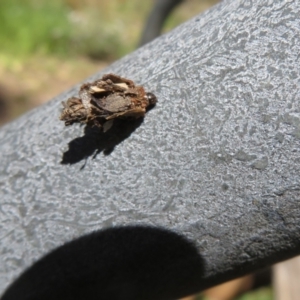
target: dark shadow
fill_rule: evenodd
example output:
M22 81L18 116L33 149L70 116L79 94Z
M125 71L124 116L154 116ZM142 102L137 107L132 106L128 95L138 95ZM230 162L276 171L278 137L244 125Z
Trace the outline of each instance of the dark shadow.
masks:
M9 106L9 100L8 93L5 89L5 87L0 84L0 123L1 125L7 121L8 120Z
M28 300L80 300L84 299L95 300L171 300L195 293L201 289L204 267L204 260L193 243L177 233L162 228L142 226L133 226L115 227L97 231L76 239L57 248L36 262L15 280L3 295L2 300L13 300L17 299Z
M93 128L86 126L84 132L84 136L76 138L69 143L69 150L64 153L62 159L61 164L73 164L78 162L91 156L94 158L103 151L104 155L109 155L113 151L116 146L131 135L143 122L143 117L138 119L115 119L112 127L104 134L100 128L94 127Z
M262 287L269 286L271 285L272 281L272 269L271 267L267 267L265 268L260 270L254 273L254 281L251 290L254 290Z
M151 41L160 35L164 24L168 17L175 8L177 6L183 2L183 0L156 0L144 26L144 27L139 43L139 47Z

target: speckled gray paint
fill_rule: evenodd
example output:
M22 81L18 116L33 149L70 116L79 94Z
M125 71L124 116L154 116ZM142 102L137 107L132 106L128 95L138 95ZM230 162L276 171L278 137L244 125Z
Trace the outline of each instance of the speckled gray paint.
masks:
M78 86L0 129L0 202L0 291L4 289L20 272L43 254L70 239L99 228L121 224L144 223L164 226L182 232L197 243L206 264L203 287L237 274L243 273L300 253L300 62L300 3L296 1L230 1L220 4L112 65L89 80L96 79L104 73L113 72L134 80L156 94L159 101L157 106L148 113L143 123L116 147L110 155L100 153L93 158L93 150L80 152L75 163L61 163L71 141L82 136L84 129L78 126L66 127L58 118L62 100L77 93ZM79 139L76 145L94 143L88 139Z

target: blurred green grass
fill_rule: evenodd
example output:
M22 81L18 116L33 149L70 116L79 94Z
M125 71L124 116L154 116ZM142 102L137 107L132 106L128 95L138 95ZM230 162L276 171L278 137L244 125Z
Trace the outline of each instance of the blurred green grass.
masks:
M33 55L43 55L70 56L82 55L97 59L114 59L120 57L134 49L144 19L150 7L151 1L144 0L143 2L136 0L125 1L117 0L104 1L54 0L50 1L42 0L0 0L0 16L1 22L0 31L1 57L5 56L23 59Z
M68 9L62 2L55 0L51 2L42 1L24 0L20 1L16 0L0 0L0 20L1 18L0 34L1 54L5 53L18 57L25 57L34 53L48 54L51 53L66 53L67 51L72 29L66 17Z
M22 61L33 55L47 56L51 55L63 57L85 56L100 60L114 60L135 49L147 16L153 4L152 0L64 0L0 0L0 18L1 22L0 31L0 60L18 59ZM165 31L170 29L217 2L217 0L190 0L176 9L176 10L166 22Z
M261 287L263 288L256 289L245 293L240 296L236 297L233 299L231 300L273 300L274 298L274 296L273 291L271 287ZM208 298L202 295L197 296L197 300L211 300L211 298ZM226 298L227 300L226 296L224 299Z
M274 299L273 291L271 287L265 287L246 293L235 300L270 300Z

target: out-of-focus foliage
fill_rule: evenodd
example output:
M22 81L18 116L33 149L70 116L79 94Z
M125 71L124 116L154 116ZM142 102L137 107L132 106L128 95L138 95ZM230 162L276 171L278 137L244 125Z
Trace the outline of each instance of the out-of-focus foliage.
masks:
M147 16L151 9L154 0L50 0L0 0L0 18L1 22L0 31L0 62L12 58L24 60L33 55L51 55L68 57L73 56L85 56L96 59L109 60L118 58L135 49ZM179 6L167 21L165 28L170 29L204 9L217 2L219 0L187 0L183 5Z
M273 300L274 298L273 292L271 288L269 287L264 287L244 294L236 299L237 300Z
M65 4L60 1L55 0L49 1L25 0L0 0L0 21L1 19L0 33L1 55L8 54L16 56L26 56L35 53L47 54L52 53L67 53L71 35L71 25L67 18L69 10Z
M58 55L62 56L77 55L85 55L93 58L102 59L114 59L121 56L134 49L135 44L145 17L150 7L151 1L129 0L131 1L113 0L107 1L101 0L97 1L61 0L0 0L0 18L1 22L0 31L1 57L5 55L25 58L31 55Z

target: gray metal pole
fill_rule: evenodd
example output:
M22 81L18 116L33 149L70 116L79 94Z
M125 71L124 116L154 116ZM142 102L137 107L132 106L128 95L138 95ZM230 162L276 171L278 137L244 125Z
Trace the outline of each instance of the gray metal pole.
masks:
M296 1L232 1L222 3L110 66L104 71L93 76L90 81L112 72L133 80L155 94L159 101L156 107L148 113L143 123L124 126L116 134L103 135L96 131L78 126L65 127L58 119L62 100L77 94L78 86L0 129L0 291L4 290L26 267L50 250L80 235L109 226L132 224L150 224L178 231L196 243L205 264L203 279L198 289L241 275L300 253L300 66L299 62L300 44L300 3Z

